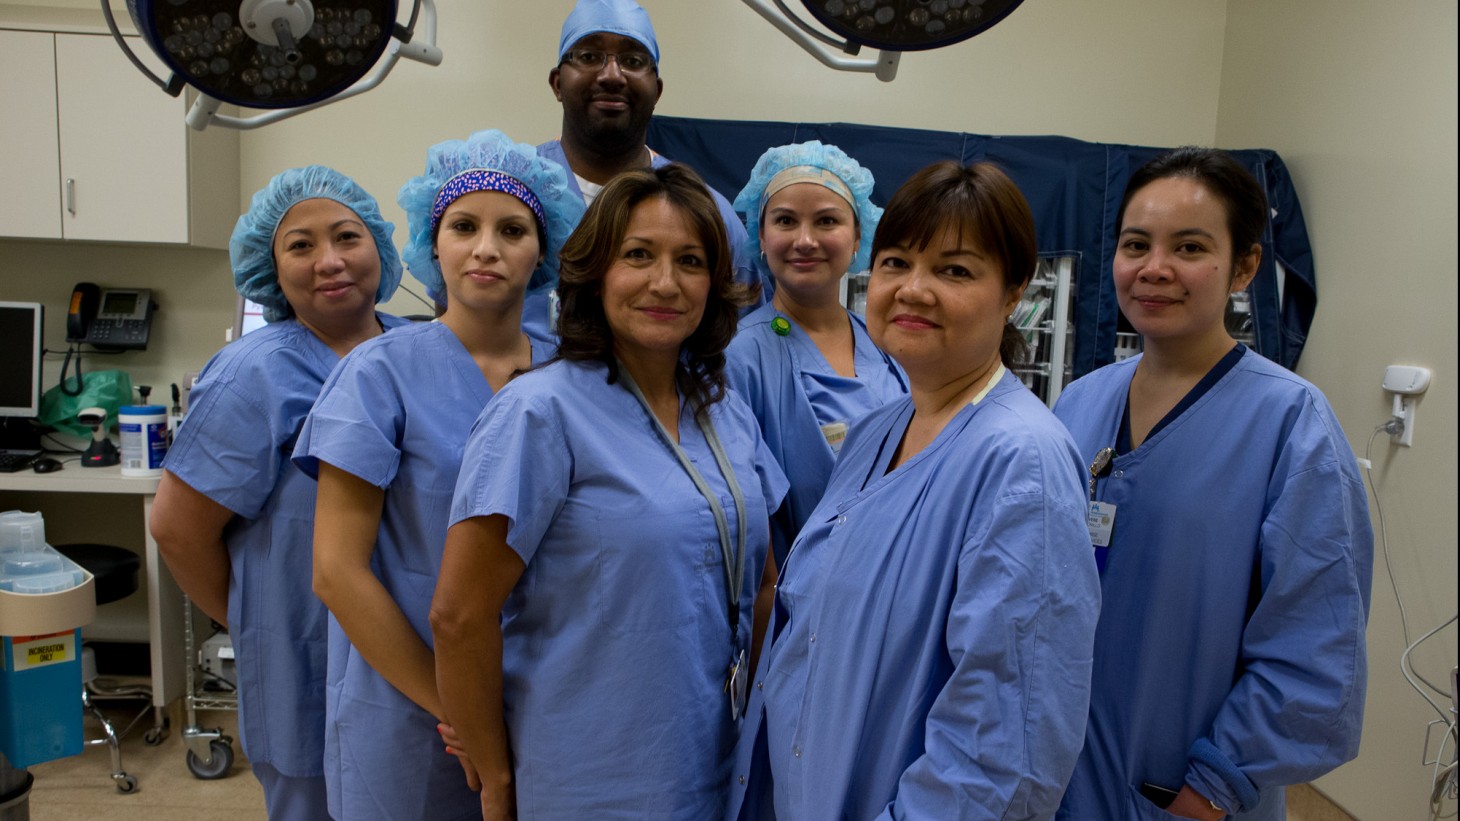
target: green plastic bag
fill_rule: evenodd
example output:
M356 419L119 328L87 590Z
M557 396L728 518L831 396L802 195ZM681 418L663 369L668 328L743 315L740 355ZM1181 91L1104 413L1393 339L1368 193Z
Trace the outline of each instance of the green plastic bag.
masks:
M46 391L42 397L38 421L44 425L80 437L91 436L91 428L77 422L77 413L85 408L102 407L107 413L107 427L115 429L120 406L134 404L132 383L129 374L120 370L87 372L82 379L83 386L78 396L69 395L58 385ZM69 377L62 385L74 392L76 388L76 377Z

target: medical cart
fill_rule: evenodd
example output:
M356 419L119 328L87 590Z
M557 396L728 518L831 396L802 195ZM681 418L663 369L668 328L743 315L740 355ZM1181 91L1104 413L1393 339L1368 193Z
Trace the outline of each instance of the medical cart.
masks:
M222 778L231 770L235 756L231 737L223 733L221 727L202 728L198 721L198 710L237 710L237 689L222 692L208 689L206 681L217 680L226 682L217 666L220 656L231 656L231 644L223 653L215 650L205 658L195 644L194 610L190 598L184 595L184 650L187 658L185 692L186 725L181 733L186 747L186 764L191 773L199 779L210 780ZM204 682L199 681L199 671L206 673ZM213 662L212 669L204 662ZM236 676L233 684L236 689Z

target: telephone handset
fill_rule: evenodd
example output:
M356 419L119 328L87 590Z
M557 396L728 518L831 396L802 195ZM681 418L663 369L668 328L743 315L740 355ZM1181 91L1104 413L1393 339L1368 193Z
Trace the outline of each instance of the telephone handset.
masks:
M149 289L119 288L101 288L94 284L82 282L74 287L67 317L67 343L86 343L98 349L122 350L146 348L150 332L152 315L156 308Z

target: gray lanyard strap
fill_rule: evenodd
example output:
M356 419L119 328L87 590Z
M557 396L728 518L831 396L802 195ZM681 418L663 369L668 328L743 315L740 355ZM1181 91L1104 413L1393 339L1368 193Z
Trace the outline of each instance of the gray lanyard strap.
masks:
M739 600L744 576L746 552L746 534L745 505L742 491L708 412L703 410L695 414L695 420L713 454L718 467L730 490L737 513L737 536L734 554L731 546L728 521L722 505L701 474L655 414L625 366L619 361L618 368L619 378L644 408L664 443L668 446L709 505L714 516L724 561L724 576L729 606L728 614L732 643L738 642Z

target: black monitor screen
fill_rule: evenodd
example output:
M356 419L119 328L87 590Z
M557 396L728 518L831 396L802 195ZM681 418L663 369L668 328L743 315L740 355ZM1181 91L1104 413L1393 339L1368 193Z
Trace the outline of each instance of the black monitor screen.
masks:
M37 303L0 302L0 416L34 417L38 414L41 389L41 336L42 306Z

